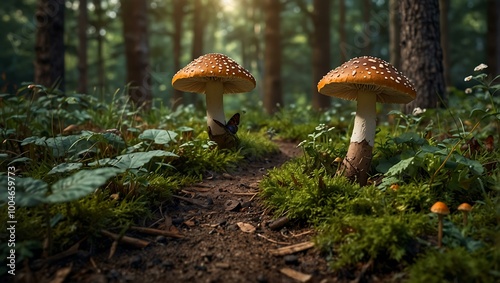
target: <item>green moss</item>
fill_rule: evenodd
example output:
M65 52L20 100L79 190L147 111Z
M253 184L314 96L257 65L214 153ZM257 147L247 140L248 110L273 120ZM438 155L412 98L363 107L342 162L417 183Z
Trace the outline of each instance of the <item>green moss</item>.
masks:
M408 268L409 277L407 282L428 282L432 283L451 282L498 282L500 275L498 272L498 254L495 259L483 251L471 253L461 246L453 249L441 250L430 249L427 253L421 255L413 265Z

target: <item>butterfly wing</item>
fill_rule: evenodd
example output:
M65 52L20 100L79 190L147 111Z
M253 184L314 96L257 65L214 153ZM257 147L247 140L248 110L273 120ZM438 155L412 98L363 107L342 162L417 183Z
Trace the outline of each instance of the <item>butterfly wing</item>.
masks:
M232 134L236 134L238 130L238 126L240 122L240 115L241 114L237 113L233 115L228 122L227 121L226 127Z

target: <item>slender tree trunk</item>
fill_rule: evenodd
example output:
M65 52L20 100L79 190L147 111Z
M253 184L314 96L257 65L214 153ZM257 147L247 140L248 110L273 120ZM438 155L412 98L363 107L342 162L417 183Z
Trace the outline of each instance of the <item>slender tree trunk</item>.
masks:
M64 55L65 51L64 44L64 1L54 0L38 0L37 8L35 16L36 22L35 56L34 67L34 83L41 84L47 86L51 86L59 81L59 89L64 90Z
M363 21L364 29L363 27L364 33L364 42L362 47L362 51L363 55L371 55L372 39L375 35L371 33L370 29L370 25L372 6L371 0L363 0Z
M312 17L313 26L312 47L313 82L312 91L312 107L316 110L324 110L330 107L330 97L318 93L317 88L317 84L325 74L330 71L330 52L331 48L330 37L331 16L330 12L331 8L330 1L318 0L313 0L314 9Z
M440 18L440 28L441 44L443 55L443 68L445 87L451 86L451 80L450 69L451 69L449 57L449 45L448 20L449 4L449 0L439 0Z
M341 63L346 62L348 59L347 50L342 46L347 46L347 38L345 26L346 26L346 11L345 0L339 0L339 27L338 25L339 31L339 36L341 49L340 56Z
M264 36L265 40L264 63L264 95L263 102L266 112L270 114L275 113L283 104L282 83L281 72L282 50L281 45L280 24L281 2L274 0L264 0L265 28L265 32Z
M500 74L500 17L498 16L500 13L500 4L498 0L488 0L487 5L487 59L488 57L487 63L488 67L487 72L494 77L495 76Z
M78 26L78 36L79 40L78 53L78 65L79 77L77 89L78 92L86 94L87 92L88 79L87 56L87 33L88 19L87 0L80 0L79 3Z
M148 110L151 106L152 101L151 84L151 78L149 74L149 51L147 21L147 5L148 1L144 0L121 0L122 7L123 25L125 44L125 49L127 73L127 81L129 84L129 95L133 103Z
M202 0L194 0L193 17L193 36L191 50L191 55L192 59L195 59L202 55L203 55L203 35L205 31L206 20L206 13L204 13L205 8L203 4ZM188 103L195 104L199 101L201 101L199 94L191 93L187 96ZM176 47L179 48L180 46ZM182 91L181 94L182 97Z
M417 107L424 108L438 108L441 104L441 99L446 102L446 98L442 60L442 50L440 44L439 9L439 5L438 1L432 0L423 0L419 1L407 0L400 1L401 21L401 43L402 71L413 83L417 91L417 95L416 99L405 106L405 113L412 113L413 109Z
M181 64L180 60L181 54L181 47L182 49L181 42L183 33L183 29L182 24L184 16L184 12L185 0L173 0L174 13L173 18L174 23L173 44L173 56L172 58L174 62L174 73L181 69ZM172 108L175 109L183 104L183 92L175 89L172 99Z
M389 25L390 47L390 63L394 66L399 70L401 69L400 38L400 25L399 10L398 12L399 6L399 0L389 0L389 19L390 23Z
M95 8L95 13L97 17L95 27L96 31L97 49L97 77L98 81L97 86L97 90L99 95L104 95L105 79L105 59L103 55L104 39L101 31L104 27L103 10L101 4L101 0L93 0Z

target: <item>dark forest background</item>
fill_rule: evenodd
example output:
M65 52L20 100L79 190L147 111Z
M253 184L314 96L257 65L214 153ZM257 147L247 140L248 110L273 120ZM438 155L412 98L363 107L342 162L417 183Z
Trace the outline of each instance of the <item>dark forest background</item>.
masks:
M498 74L500 66L500 2L495 0L414 1L376 0L239 0L85 0L75 1L53 0L3 0L0 9L0 20L2 31L0 42L0 86L3 92L15 92L24 81L47 85L56 84L65 91L90 94L109 100L117 89L129 85L128 93L132 101L147 107L162 102L175 107L182 104L203 102L201 95L177 93L171 86L171 78L176 71L204 53L219 52L230 56L251 72L257 80L257 88L250 94L234 95L227 103L233 108L239 103L254 103L257 95L268 113L275 111L276 105L309 104L316 109L328 108L329 98L318 95L315 89L317 81L331 69L356 56L369 55L379 57L392 63L419 84L432 84L430 99L437 93L446 99L445 89L463 89L468 86L464 79L480 62L488 65L487 73ZM422 42L417 36L424 36L434 47L404 51L410 41ZM411 60L426 60L434 66L426 66L436 74L422 69L410 70L415 64ZM413 106L433 107L436 102L426 105L425 101ZM411 27L421 31L422 35L412 33Z

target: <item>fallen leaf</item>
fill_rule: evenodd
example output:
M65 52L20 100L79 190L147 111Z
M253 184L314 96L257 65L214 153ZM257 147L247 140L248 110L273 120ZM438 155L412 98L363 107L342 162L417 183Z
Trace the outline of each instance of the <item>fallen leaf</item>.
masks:
M242 222L238 222L237 225L239 226L240 230L247 233L251 233L255 232L256 228L252 225L247 223Z

